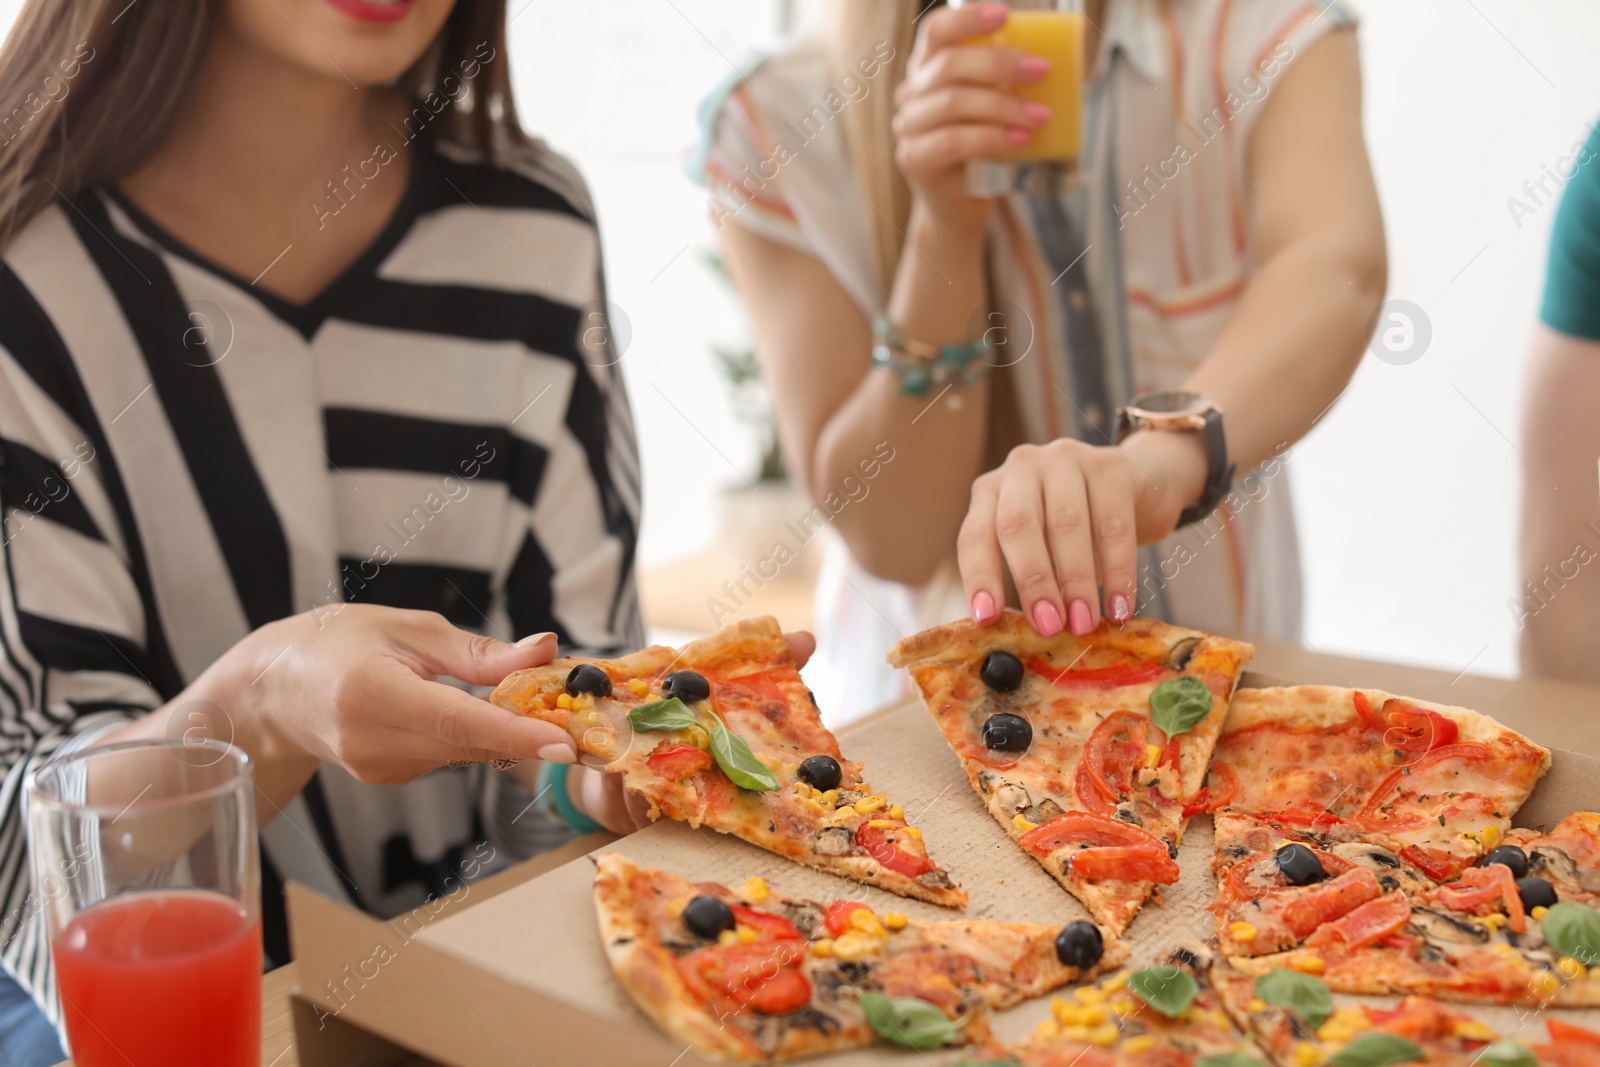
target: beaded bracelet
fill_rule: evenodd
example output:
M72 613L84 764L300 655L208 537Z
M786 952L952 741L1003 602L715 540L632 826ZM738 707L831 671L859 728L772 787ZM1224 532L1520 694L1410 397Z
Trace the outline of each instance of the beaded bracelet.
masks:
M965 386L981 381L990 371L992 366L986 360L993 347L986 333L976 341L964 344L937 346L906 338L888 318L878 318L874 323L873 364L891 368L900 378L900 389L903 394L915 397L925 396L932 387Z

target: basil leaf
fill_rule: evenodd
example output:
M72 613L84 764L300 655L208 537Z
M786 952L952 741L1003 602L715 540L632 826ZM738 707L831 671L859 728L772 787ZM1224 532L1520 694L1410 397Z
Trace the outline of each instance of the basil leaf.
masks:
M912 998L891 998L879 992L861 991L859 999L869 1025L882 1038L905 1047L921 1050L940 1048L949 1044L960 1033L961 1026L928 1001Z
M1584 905L1571 902L1559 902L1550 906L1541 923L1545 940L1562 955L1572 957L1587 967L1600 963L1600 912Z
M768 791L777 789L779 785L776 775L757 758L744 740L732 732L713 713L713 725L710 731L710 752L719 766L734 784L744 789L756 791Z
M1487 1067L1538 1067L1537 1061L1530 1049L1519 1043L1508 1041L1499 1041L1484 1048L1479 1054L1474 1062Z
M1386 1065L1417 1061L1424 1057L1420 1047L1410 1041L1385 1033L1373 1032L1359 1036L1346 1045L1328 1061L1335 1067L1382 1067Z
M1200 1058L1195 1062L1194 1067L1264 1067L1262 1061L1239 1052L1229 1052L1210 1055Z
M1257 996L1268 1003L1293 1011L1312 1027L1319 1027L1334 1012L1334 1003L1328 987L1321 979L1282 968L1278 968L1256 979L1254 987Z
M628 718L631 728L637 732L681 730L689 726L700 725L698 717L679 698L673 697L639 705L630 711Z
M1165 681L1155 687L1149 698L1153 722L1170 738L1189 731L1210 713L1212 706L1212 693L1198 678L1186 676Z
M1185 971L1169 964L1144 969L1134 974L1128 979L1127 987L1154 1010L1169 1018L1177 1018L1188 1008L1198 994L1199 986L1195 979Z

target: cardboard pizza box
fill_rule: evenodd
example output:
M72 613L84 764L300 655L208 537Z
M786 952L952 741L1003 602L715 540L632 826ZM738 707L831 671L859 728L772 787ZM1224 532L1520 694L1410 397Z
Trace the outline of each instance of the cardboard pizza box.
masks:
M418 1056L448 1067L614 1064L686 1067L717 1062L670 1040L648 1021L614 979L599 937L592 898L593 861L583 856L484 901L431 922L376 920L297 885L288 889L293 948L301 984L293 1010L302 1067L402 1067ZM969 917L1060 924L1087 917L1081 906L1000 830L968 786L958 762L918 702L884 712L840 735L846 755L864 762L868 782L903 805L912 824L922 827L931 852L970 892ZM956 913L801 867L727 835L665 820L608 846L640 863L735 887L758 874L778 893L823 900L847 896L923 919L952 918ZM1137 967L1159 960L1183 941L1211 936L1211 916L1203 908L1214 899L1209 818L1194 819L1180 851L1183 879L1143 912L1128 931ZM1600 759L1558 749L1552 766L1516 819L1518 825L1547 827L1572 810L1600 808ZM1543 1037L1543 1025L1529 1009L1474 1007L1471 1013L1507 1036ZM1022 1039L1048 1014L1048 997L993 1016L994 1031L1004 1039ZM1521 683L1514 719L1537 739L1560 740L1568 707L1547 707L1546 730L1533 731L1527 713L1539 683ZM804 1061L834 1067L910 1064L908 1051L883 1046ZM1600 1028L1600 1011L1564 1012L1572 1021ZM916 1064L942 1064L961 1057L955 1050L916 1058ZM1472 707L1470 683L1443 698ZM1273 678L1247 673L1244 685L1282 684ZM1582 691L1586 711L1596 694ZM1433 695L1420 685L1410 695Z

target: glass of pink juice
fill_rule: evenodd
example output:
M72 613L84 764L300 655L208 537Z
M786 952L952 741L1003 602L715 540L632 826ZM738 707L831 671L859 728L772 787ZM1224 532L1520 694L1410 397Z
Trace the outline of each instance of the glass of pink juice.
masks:
M50 762L34 771L27 781L30 841L35 889L43 909L74 1067L257 1067L260 1061L262 943L255 811L250 761L243 751L218 741L189 737L175 742L137 742L92 748Z

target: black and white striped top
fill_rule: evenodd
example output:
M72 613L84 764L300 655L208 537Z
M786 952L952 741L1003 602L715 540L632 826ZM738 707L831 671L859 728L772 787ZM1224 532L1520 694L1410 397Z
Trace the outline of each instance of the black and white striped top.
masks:
M0 957L48 1008L49 957L28 886L20 791L26 770L167 701L250 630L285 616L349 600L439 611L457 625L507 639L554 630L565 648L615 650L643 643L633 571L639 504L638 461L630 416L606 321L600 247L588 194L576 172L540 144L513 147L496 167L448 144L413 141L409 185L395 216L369 250L312 302L293 306L187 249L113 190L92 188L36 217L4 252L0 275L0 495L4 521L0 636ZM404 787L364 786L329 767L263 831L263 898L270 960L286 959L280 887L290 877L389 915L448 889L490 855L509 860L565 832L500 774L442 770Z

